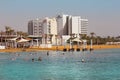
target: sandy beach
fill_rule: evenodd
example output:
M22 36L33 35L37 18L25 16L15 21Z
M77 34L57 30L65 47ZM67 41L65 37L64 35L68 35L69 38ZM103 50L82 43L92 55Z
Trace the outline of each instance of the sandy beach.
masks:
M48 50L54 50L52 51L58 50L62 51L64 48L64 46L57 46L59 47L55 46L52 46L52 48L48 48L34 47L24 49L20 48L15 48L5 49L1 49L0 52L24 52L24 51L28 52L35 51ZM120 48L120 45L93 45L93 49L95 50L100 49L107 49ZM65 47L68 51L70 48L69 44L68 46L65 46ZM87 47L88 51L90 49L90 45L88 45ZM76 50L78 47L77 46L73 46L74 49ZM79 48L82 49L82 47Z

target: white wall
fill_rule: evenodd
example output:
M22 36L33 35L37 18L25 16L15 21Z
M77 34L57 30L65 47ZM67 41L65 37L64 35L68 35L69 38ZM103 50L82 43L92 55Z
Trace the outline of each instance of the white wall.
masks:
M58 35L62 35L67 34L67 27L66 22L67 24L67 19L68 15L64 15L62 14L57 16L59 16L57 19L58 32Z
M45 18L44 21L43 26L44 30L44 34L52 34L53 35L52 39L52 43L55 44L55 35L57 35L57 23L55 18L49 19L51 18ZM47 31L49 31L49 27L47 26L50 26L50 33ZM49 44L49 41L48 42Z
M0 46L0 49L5 49L5 46Z
M75 34L81 33L81 23L80 18L81 20L80 16L72 16L72 23L71 21L72 25L72 28L71 26L72 32L70 33Z

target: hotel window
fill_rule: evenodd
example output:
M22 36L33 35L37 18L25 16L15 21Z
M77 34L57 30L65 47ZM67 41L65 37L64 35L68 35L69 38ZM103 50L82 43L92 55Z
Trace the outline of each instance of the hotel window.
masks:
M37 26L37 23L35 21L34 25Z
M34 29L34 31L37 31L37 29Z
M39 22L39 26L42 26L41 22L40 24Z

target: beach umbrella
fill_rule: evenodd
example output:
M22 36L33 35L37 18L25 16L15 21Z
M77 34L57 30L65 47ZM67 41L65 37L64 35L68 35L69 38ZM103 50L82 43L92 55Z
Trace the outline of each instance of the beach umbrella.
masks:
M73 41L78 42L83 42L78 38L76 38L71 41L75 42Z
M74 39L73 38L72 42L77 42L77 46L79 47L79 41L81 43L82 42L78 37Z
M17 41L17 42L21 44L22 42L23 46L23 51L24 49L25 43L26 43L31 40L21 38L21 39Z
M18 43L24 42L28 42L29 40L21 38L18 42L17 40Z

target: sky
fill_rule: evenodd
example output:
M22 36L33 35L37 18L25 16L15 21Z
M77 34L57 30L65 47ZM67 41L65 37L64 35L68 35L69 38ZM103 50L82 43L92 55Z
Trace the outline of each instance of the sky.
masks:
M62 14L60 13L71 15L77 15L83 17L81 18L86 18L89 20L88 33L93 32L97 34L95 35L102 36L120 36L120 0L0 0L0 31L4 31L5 30L5 26L9 26L11 27L17 31L22 31L27 32L27 29L28 21L34 19L39 18L50 17L54 17L58 14Z

